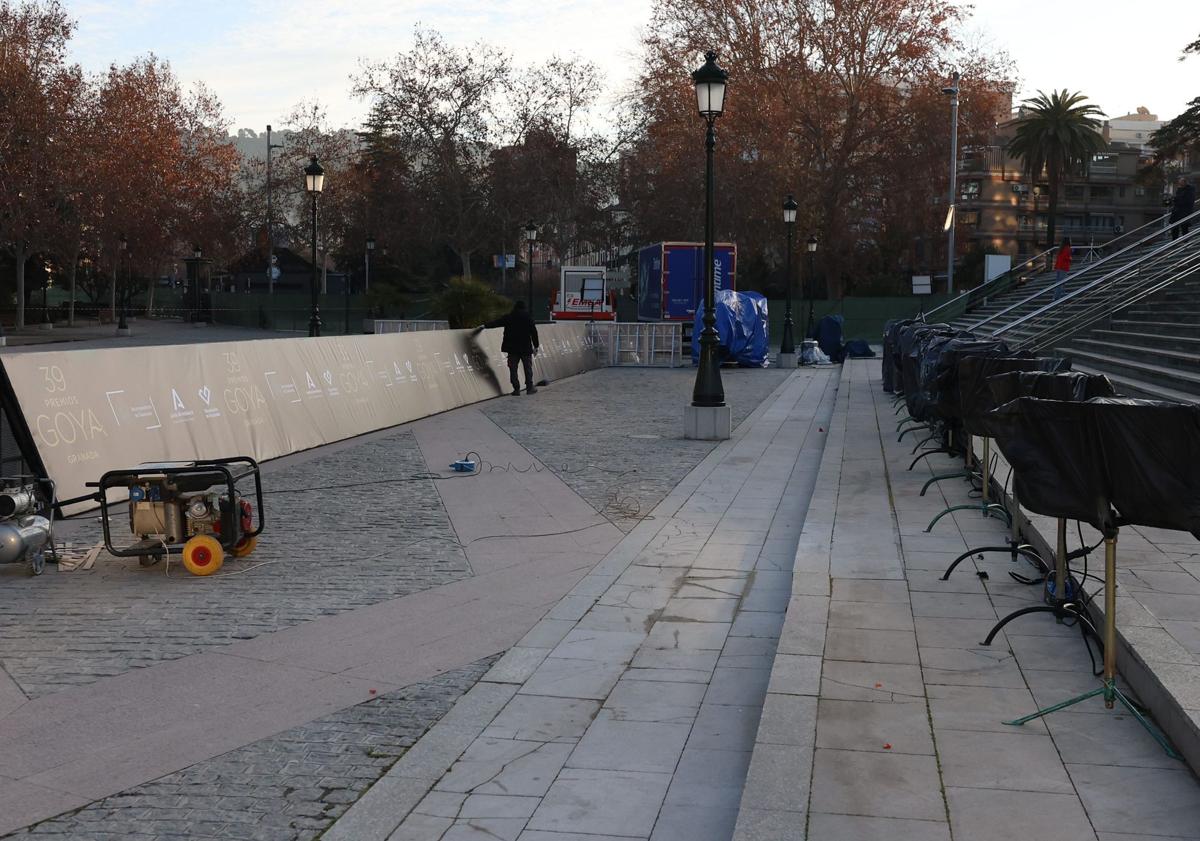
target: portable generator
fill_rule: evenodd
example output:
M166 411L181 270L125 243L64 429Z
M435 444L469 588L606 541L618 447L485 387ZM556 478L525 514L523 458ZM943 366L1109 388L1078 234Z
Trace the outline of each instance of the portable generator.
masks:
M207 576L220 569L227 553L240 558L251 554L263 529L263 499L258 462L247 456L223 459L142 464L132 469L108 471L88 487L98 488L94 498L99 502L106 551L117 557L138 557L142 566L150 566L172 553L179 554L186 569L194 575ZM127 488L129 532L137 539L131 546L116 547L112 540L110 489Z

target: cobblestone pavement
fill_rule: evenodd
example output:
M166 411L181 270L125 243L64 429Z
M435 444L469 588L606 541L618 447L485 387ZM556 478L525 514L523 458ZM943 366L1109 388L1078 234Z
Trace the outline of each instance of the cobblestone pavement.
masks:
M43 576L30 578L23 565L0 565L0 664L30 697L37 697L283 628L448 583L472 574L432 480L412 481L289 493L294 489L381 481L419 474L429 470L410 431L403 429L270 471L265 481L267 527L254 554L244 561L230 561L220 574L202 579L188 575L174 562L167 576L162 565L142 569L136 561L101 557L93 571L59 572L51 565ZM681 413L695 374L692 370L605 369L556 383L533 398L499 399L481 405L487 415L591 503L628 531L637 522L628 515L649 511L714 445L681 438ZM723 378L736 425L786 377L785 371L729 370ZM98 540L100 528L90 519L60 524L58 538L77 542Z
M696 373L691 368L651 369L630 367L605 369L550 385L532 398L494 400L483 406L484 413L564 480L576 492L628 533L637 522L636 515L648 513L713 447L713 443L682 438L682 410L689 400ZM727 369L721 373L727 401L736 428L790 373L773 369Z
M257 841L304 841L318 837L486 672L496 658L490 658L267 738L5 837L11 839L53 837L73 841L204 841L208 839L253 839Z
M244 561L231 561L213 577L196 578L183 571L176 558L166 575L163 564L141 569L136 559L118 560L103 555L92 571L59 572L51 565L42 577L29 577L23 565L0 566L0 664L31 698L262 634L310 620L412 593L468 576L471 572L432 481L411 481L347 489L277 493L289 489L380 480L422 473L428 469L410 431L400 431L272 472L265 480L267 527L254 554ZM61 524L59 539L95 541L100 529L89 519Z

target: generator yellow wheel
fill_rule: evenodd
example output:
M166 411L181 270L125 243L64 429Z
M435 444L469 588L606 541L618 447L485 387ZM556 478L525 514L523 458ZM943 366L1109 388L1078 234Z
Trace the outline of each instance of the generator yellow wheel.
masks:
M197 576L204 576L212 574L221 568L224 558L224 551L219 541L208 535L196 535L189 539L184 545L182 552L182 563L188 571Z
M250 536L244 537L234 545L232 552L235 557L240 558L248 556L255 550L257 543L257 536Z

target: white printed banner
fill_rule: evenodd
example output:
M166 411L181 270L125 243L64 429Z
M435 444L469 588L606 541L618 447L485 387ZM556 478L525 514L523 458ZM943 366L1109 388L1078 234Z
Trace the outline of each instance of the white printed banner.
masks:
M500 349L500 330L489 330L473 338L470 332L445 330L372 336L305 338L4 355L2 361L43 462L62 499L86 494L85 484L111 469L130 468L142 463L248 455L262 461L403 423L508 392L508 369ZM535 357L535 378L555 380L597 367L601 355L594 349L586 324L555 324L540 328L541 350Z

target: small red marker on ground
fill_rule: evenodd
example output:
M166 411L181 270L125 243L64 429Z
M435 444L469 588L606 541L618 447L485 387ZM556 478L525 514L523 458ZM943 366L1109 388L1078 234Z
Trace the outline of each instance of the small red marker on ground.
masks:
M884 750L890 750L892 749L892 745L890 743L886 743L882 746Z
M369 689L369 694L374 695L376 694L377 690L373 688L371 689Z
M881 683L875 683L874 688L878 689L882 688L883 684Z

